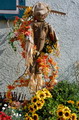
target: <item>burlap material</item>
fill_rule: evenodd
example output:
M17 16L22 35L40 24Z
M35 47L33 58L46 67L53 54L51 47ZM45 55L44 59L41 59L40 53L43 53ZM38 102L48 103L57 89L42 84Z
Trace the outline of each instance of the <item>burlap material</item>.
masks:
M42 2L40 2L36 3L33 7L33 13L34 17L37 16L43 15L43 16L47 17L48 14L50 10L49 11L49 6L46 4Z

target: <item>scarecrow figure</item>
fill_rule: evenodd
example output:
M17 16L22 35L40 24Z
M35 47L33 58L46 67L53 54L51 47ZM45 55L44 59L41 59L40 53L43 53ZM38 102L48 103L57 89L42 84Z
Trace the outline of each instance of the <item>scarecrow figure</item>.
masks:
M14 88L22 86L29 87L32 92L35 92L42 88L47 86L51 88L56 84L56 77L58 72L58 68L57 65L52 58L49 57L50 53L56 53L56 55L59 55L59 47L57 38L54 30L49 23L46 22L45 19L48 15L48 14L52 12L55 13L63 15L65 15L65 13L53 10L50 10L49 6L46 4L41 2L37 2L33 7L23 6L16 6L22 8L26 8L26 9L22 18L19 18L15 19L14 23L13 36L15 36L10 38L10 42L13 48L16 48L13 46L13 42L19 40L23 49L22 55L25 60L26 65L26 69L22 75L16 80L14 82L12 86L13 90ZM48 78L49 82L46 81L46 78Z
M40 2L38 4L37 2L33 8L33 12L34 20L32 24L31 25L33 31L34 37L34 42L33 40L35 47L36 45L36 51L37 51L35 55L33 55L33 62L30 66L30 70L29 70L31 74L30 80L28 86L30 86L33 91L35 90L36 92L39 88L40 90L44 85L44 81L42 79L42 74L39 69L37 62L37 58L40 56L41 52L47 52L45 49L46 40L49 39L49 41L51 41L53 46L57 47L57 43L58 45L56 35L54 30L49 23L45 22L45 19L49 13L50 9L49 11L49 6L44 3ZM26 44L27 46L27 43Z

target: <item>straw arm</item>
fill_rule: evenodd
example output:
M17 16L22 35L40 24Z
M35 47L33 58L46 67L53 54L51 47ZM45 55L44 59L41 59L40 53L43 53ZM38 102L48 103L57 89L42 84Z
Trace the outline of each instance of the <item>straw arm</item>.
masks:
M64 15L66 15L66 13L54 10L50 10L50 13L54 13ZM31 6L23 6L17 5L16 7L20 8L24 8L25 9L29 7L33 7Z
M17 5L16 7L20 8L24 8L25 9L29 7L30 6L23 6Z
M51 9L50 13L54 13L64 15L66 15L66 13L58 11L52 10Z

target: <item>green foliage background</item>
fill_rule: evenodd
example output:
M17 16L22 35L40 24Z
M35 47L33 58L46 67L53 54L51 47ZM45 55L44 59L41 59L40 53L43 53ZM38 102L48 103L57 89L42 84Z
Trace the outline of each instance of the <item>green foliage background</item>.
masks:
M77 83L71 83L67 81L62 81L58 83L54 88L54 89L51 90L51 93L53 97L46 100L45 104L41 110L37 111L38 115L40 116L40 120L57 120L57 108L59 104L62 104L70 108L72 113L76 113L78 118L78 120L79 120L79 110L76 105L76 102L79 101L79 85L78 87ZM75 102L74 104L69 103L66 101L71 100Z

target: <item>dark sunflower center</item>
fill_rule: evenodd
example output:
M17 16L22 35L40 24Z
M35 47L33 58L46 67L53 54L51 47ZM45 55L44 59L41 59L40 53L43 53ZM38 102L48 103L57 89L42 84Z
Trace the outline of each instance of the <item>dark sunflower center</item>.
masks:
M41 98L45 96L43 95L42 93L40 96Z
M59 120L61 120L61 118L56 119Z
M65 116L67 116L68 118L69 115L68 111L67 113L66 111Z
M32 117L35 119L33 120L37 120L37 116Z
M38 103L37 105L40 106L42 104Z
M35 110L37 107L35 104L34 106Z
M59 116L62 116L64 114L61 112L59 112Z
M30 108L31 111L33 111L33 108Z
M34 102L38 101L37 100L36 97L33 101Z
M50 94L46 93L46 97L47 96Z
M72 120L76 119L75 118L75 116L72 116Z

